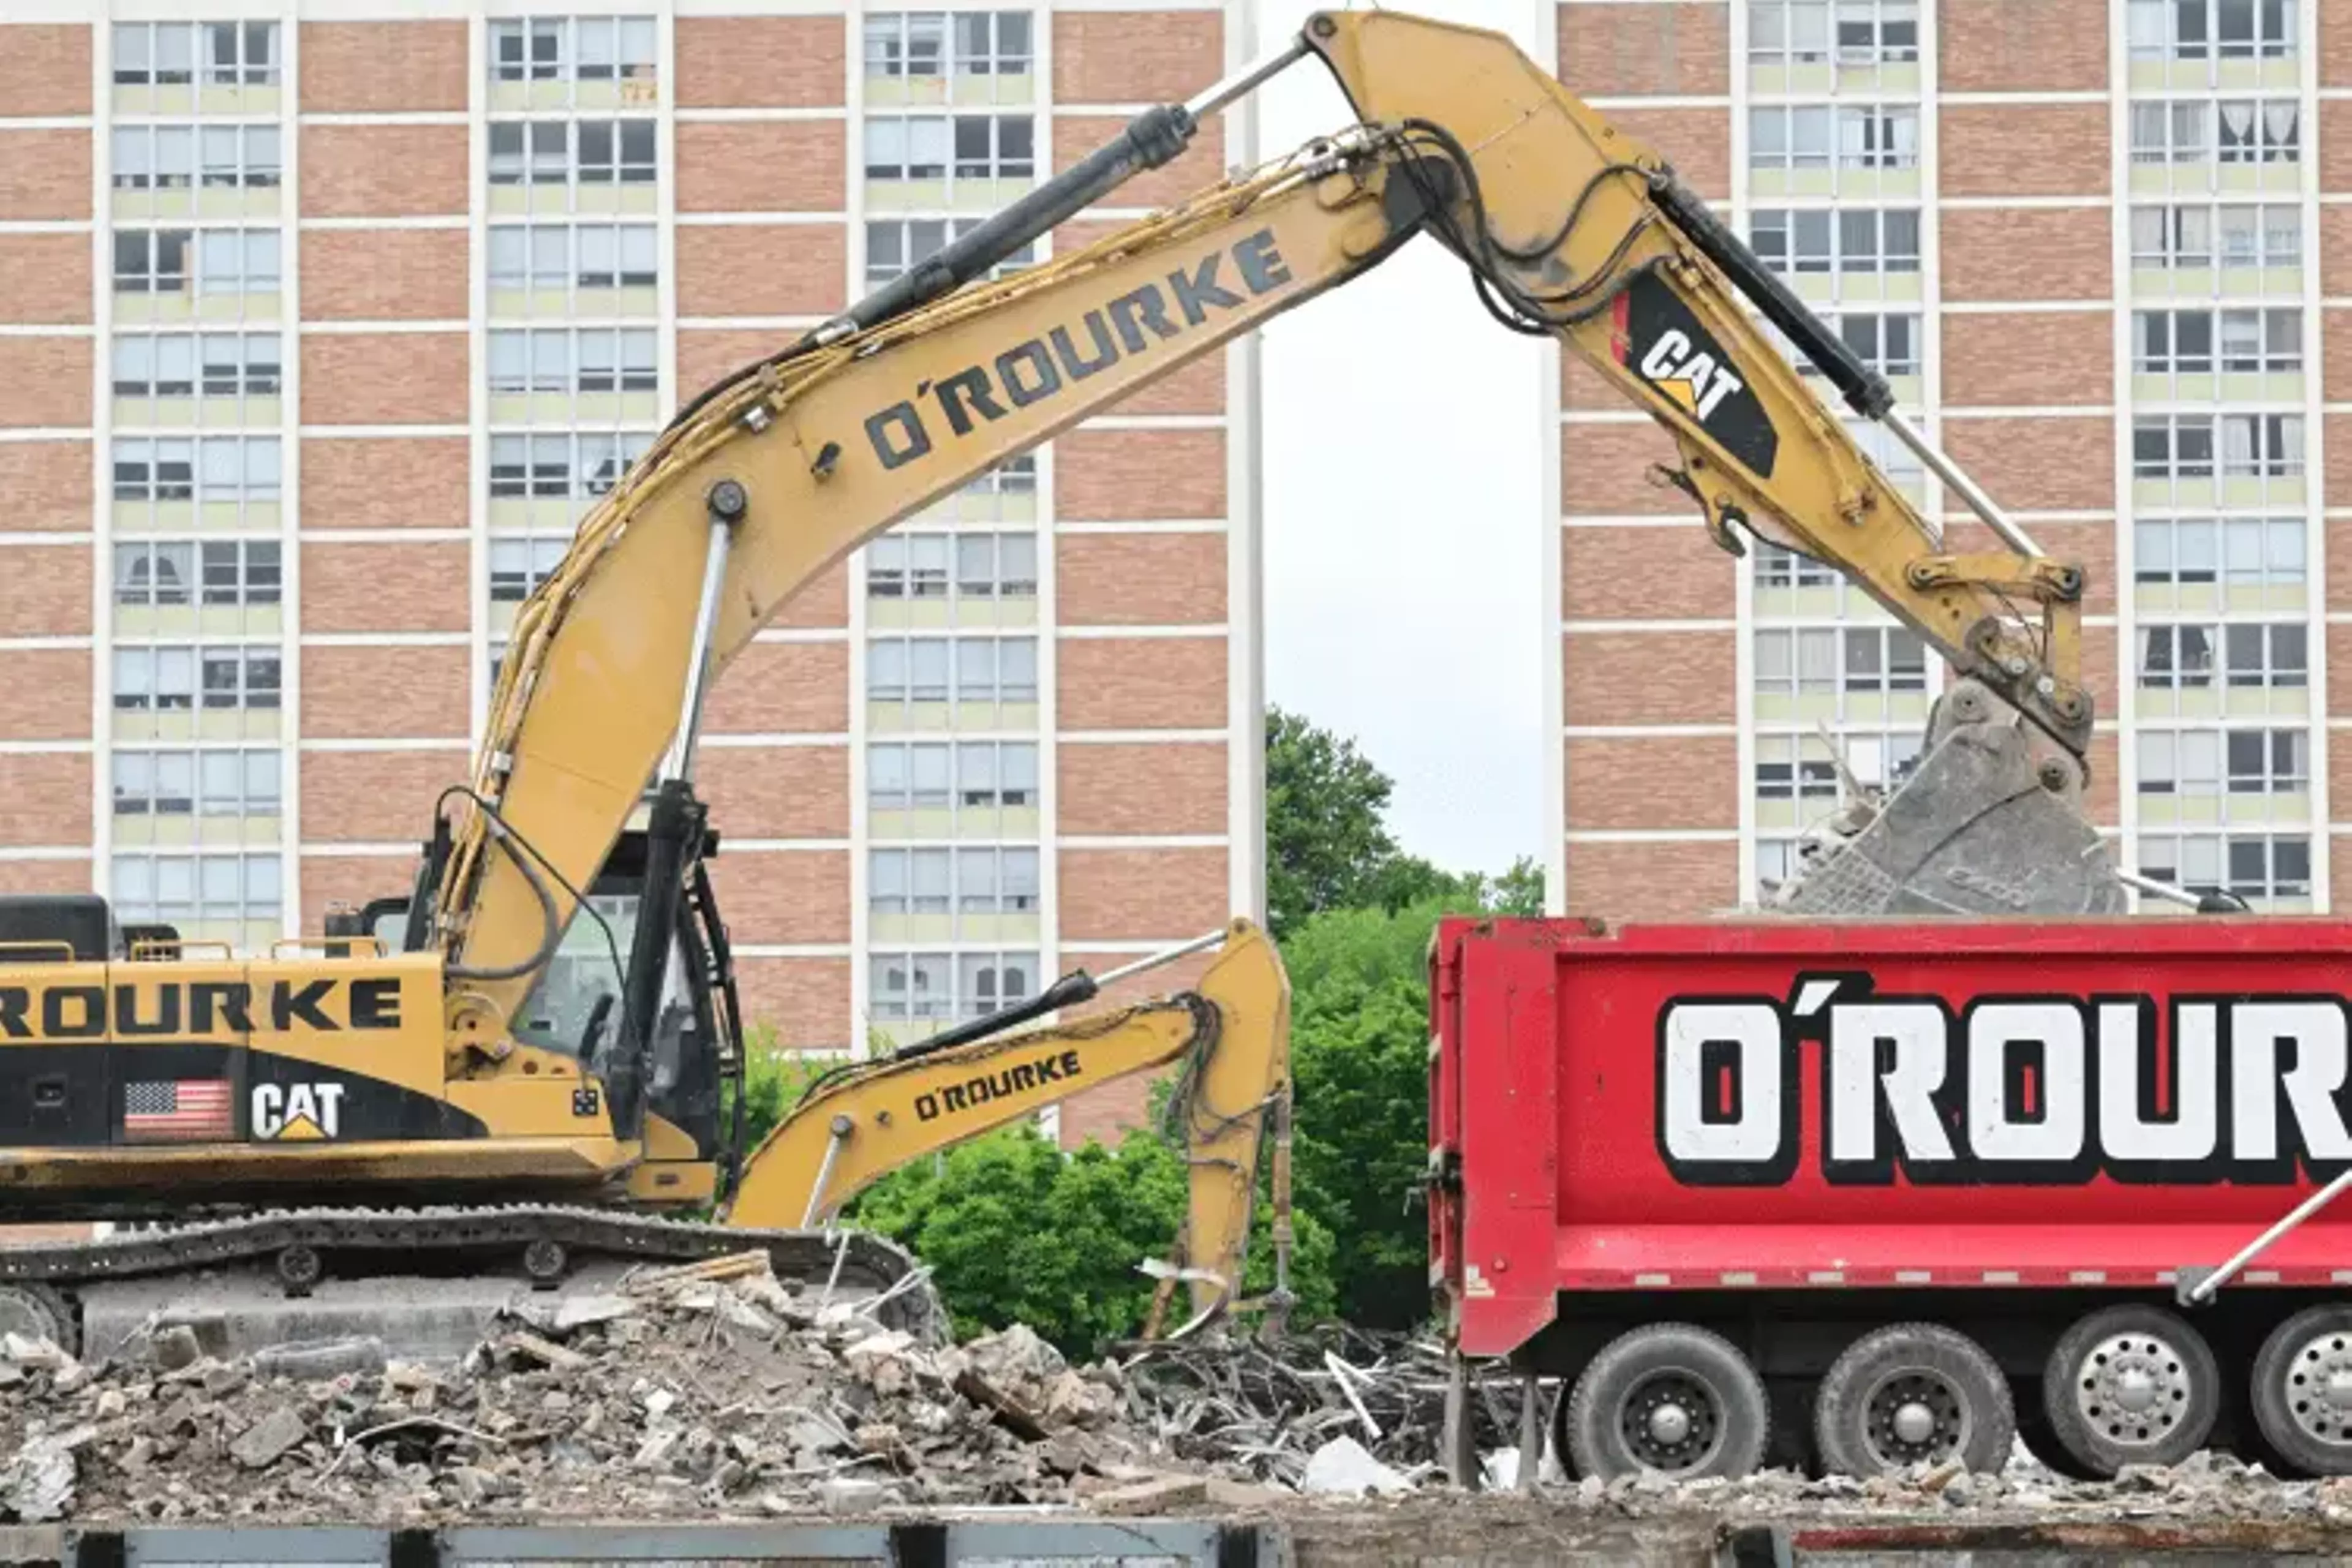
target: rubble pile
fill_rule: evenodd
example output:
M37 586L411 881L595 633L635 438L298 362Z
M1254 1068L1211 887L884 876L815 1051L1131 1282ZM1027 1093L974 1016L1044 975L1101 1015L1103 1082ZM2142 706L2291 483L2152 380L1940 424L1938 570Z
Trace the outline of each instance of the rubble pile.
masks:
M1075 1367L1024 1327L957 1346L928 1347L875 1322L872 1303L823 1303L793 1295L757 1252L633 1277L606 1295L525 1298L461 1363L429 1366L386 1360L381 1341L359 1340L292 1347L226 1363L205 1356L186 1327L158 1331L110 1356L79 1361L46 1342L0 1339L0 1521L107 1516L160 1521L254 1518L287 1522L432 1514L698 1516L1008 1503L1065 1504L1160 1481L1169 1463L1151 1435L1126 1420L1127 1392L1116 1366Z
M1412 1485L1441 1470L1447 1375L1444 1349L1434 1341L1334 1327L1290 1334L1276 1343L1193 1342L1155 1347L1126 1364L1127 1412L1135 1426L1150 1431L1180 1458L1247 1472L1255 1479L1315 1490L1386 1492ZM1515 1387L1481 1381L1472 1386L1468 1409L1475 1447L1482 1452L1517 1445L1519 1396ZM1354 1458L1351 1448L1380 1466L1376 1472ZM1549 1402L1558 1385L1549 1381L1538 1394ZM1356 1478L1361 1485L1335 1484L1342 1477Z

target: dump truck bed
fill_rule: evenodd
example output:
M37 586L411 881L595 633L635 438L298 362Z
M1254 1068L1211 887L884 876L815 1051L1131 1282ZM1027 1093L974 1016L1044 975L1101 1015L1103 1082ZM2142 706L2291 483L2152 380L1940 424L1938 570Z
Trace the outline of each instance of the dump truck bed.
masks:
M1432 942L1431 1279L1469 1354L1517 1350L1554 1320L1564 1293L2153 1289L2169 1294L2237 1252L2352 1161L2345 991L2352 923L2319 918L2227 918L1814 924L1781 920L1619 927L1578 921L1447 921ZM2352 1281L2352 1204L2324 1208L2263 1252L2232 1286L2337 1287Z

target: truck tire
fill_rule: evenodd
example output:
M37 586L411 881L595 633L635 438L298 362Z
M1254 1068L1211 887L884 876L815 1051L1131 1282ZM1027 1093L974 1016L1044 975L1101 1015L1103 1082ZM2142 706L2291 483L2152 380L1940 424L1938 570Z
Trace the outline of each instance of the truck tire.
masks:
M2261 1434L2288 1468L2310 1478L2352 1475L2352 1306L2319 1306L2294 1314L2272 1331L2256 1355L2250 1379L2250 1398Z
M1865 1334L1838 1358L1822 1382L1815 1402L1815 1431L1823 1464L1828 1471L1863 1478L1957 1458L1974 1474L1998 1473L2011 1456L2017 1428L2010 1388L1997 1363L1969 1338L1944 1327L1916 1323L1889 1326Z
M1578 1379L1564 1411L1566 1448L1578 1474L1607 1480L1628 1475L1654 1474L1679 1480L1710 1477L1738 1479L1757 1469L1770 1435L1769 1405L1763 1383L1742 1352L1718 1334L1689 1324L1657 1324L1628 1331L1604 1346Z
M2089 1312L2065 1331L2051 1352L2042 1379L2043 1411L2053 1436L2068 1457L2100 1478L2111 1478L2126 1464L2171 1466L2202 1447L2219 1414L2222 1390L2217 1361L2202 1335L2179 1314L2149 1305L2118 1305Z

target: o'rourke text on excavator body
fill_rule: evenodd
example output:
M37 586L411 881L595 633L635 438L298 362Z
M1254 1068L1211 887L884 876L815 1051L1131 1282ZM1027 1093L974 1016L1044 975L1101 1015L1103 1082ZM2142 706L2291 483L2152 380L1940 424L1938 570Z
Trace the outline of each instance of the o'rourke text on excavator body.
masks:
M470 775L439 797L410 888L266 954L236 955L163 927L121 927L101 899L0 900L0 996L24 996L0 1034L0 1218L88 1217L179 1223L0 1254L0 1322L71 1340L110 1289L206 1268L252 1271L259 1297L312 1297L398 1268L559 1288L593 1265L766 1246L784 1271L883 1294L901 1317L928 1312L902 1253L830 1221L857 1191L906 1162L1119 1076L1175 1066L1174 1129L1192 1167L1192 1209L1162 1281L1189 1287L1193 1328L1237 1306L1260 1163L1271 1162L1277 1314L1286 1228L1287 987L1272 944L1244 919L1191 987L1085 1017L1070 1012L1126 972L1067 978L1012 1007L832 1071L757 1150L744 1151L745 1035L713 869L720 842L694 784L707 691L747 644L810 581L884 529L1242 332L1360 276L1424 232L1467 264L1481 300L1507 328L1556 338L1672 434L1681 463L1671 474L1727 548L1751 531L1837 565L1942 655L1957 676L1920 771L1790 893L1878 908L2101 910L2118 887L2074 806L2093 715L2079 674L2080 572L2051 562L1894 410L1885 384L1686 192L1664 158L1587 106L1500 36L1389 12L1319 14L1286 49L1182 104L1147 110L1121 135L815 331L699 392L583 518L569 552L518 613ZM1334 72L1356 122L1061 257L992 279L999 265L1185 146L1202 120L1310 54ZM1748 313L1783 331L1862 418L1882 420L1975 507L2007 550L1949 551Z

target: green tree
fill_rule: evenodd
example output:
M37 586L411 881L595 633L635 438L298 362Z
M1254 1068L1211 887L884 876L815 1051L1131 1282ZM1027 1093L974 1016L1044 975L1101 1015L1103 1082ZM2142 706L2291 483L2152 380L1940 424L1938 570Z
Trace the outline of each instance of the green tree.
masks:
M1417 1196L1426 1160L1428 1002L1424 973L1429 935L1449 900L1440 896L1396 911L1375 910L1328 910L1309 919L1284 945L1293 987L1293 1075L1297 1109L1295 1161L1298 1206L1315 1215L1334 1235L1336 1298L1342 1318L1366 1327L1408 1328L1428 1311L1426 1216Z
M1399 854L1382 818L1392 791L1392 781L1363 756L1355 744L1281 709L1268 706L1265 736L1267 910L1269 929L1279 938L1317 910L1380 903L1379 883Z
M1186 1212L1186 1171L1181 1160L1154 1132L1137 1131L1114 1152L1093 1142L1067 1154L1026 1126L1001 1130L896 1172L862 1196L851 1209L852 1222L890 1236L928 1264L961 1336L1022 1321L1072 1355L1090 1356L1104 1342L1133 1336L1142 1328L1156 1283L1138 1267L1147 1257L1164 1257ZM1311 1216L1300 1216L1291 1275L1302 1321L1328 1316L1334 1302L1332 1235ZM1261 1195L1244 1294L1262 1291L1271 1283L1270 1210Z

